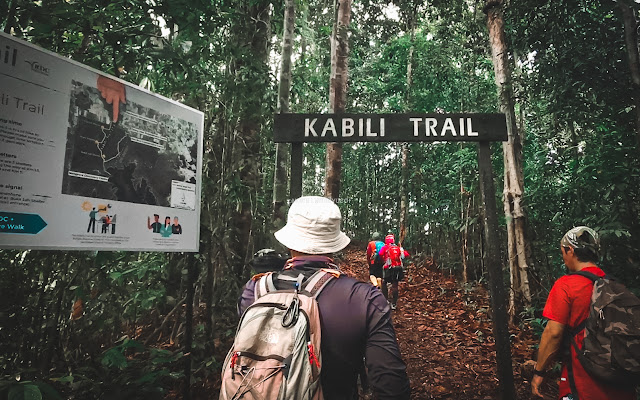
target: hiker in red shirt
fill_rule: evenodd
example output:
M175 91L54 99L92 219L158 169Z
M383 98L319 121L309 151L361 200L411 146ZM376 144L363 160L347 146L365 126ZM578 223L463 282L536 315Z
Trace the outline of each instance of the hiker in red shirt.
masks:
M385 244L378 253L383 263L383 276L382 291L384 295L389 301L391 307L394 311L397 305L398 295L398 282L404 279L404 270L402 260L410 255L407 251L395 244L395 238L393 234L388 234L385 238ZM389 298L387 284L391 284L391 301Z
M565 275L556 281L550 292L542 315L549 320L542 335L532 381L532 394L542 397L540 389L547 370L551 368L560 352L567 354L563 357L558 399L569 400L636 400L635 390L618 386L614 387L590 376L579 362L574 348L570 345L568 339L563 345L563 338L581 324L589 315L593 283L590 279L580 275ZM599 241L597 233L588 227L580 226L572 229L565 234L560 242L563 260L569 272L586 271L601 277L606 274L595 264L599 257ZM578 346L582 348L584 336L584 328L574 336Z
M381 289L383 276L382 267L382 261L378 253L384 245L384 243L380 241L380 233L374 232L372 236L372 240L368 243L366 252L369 271L371 283Z

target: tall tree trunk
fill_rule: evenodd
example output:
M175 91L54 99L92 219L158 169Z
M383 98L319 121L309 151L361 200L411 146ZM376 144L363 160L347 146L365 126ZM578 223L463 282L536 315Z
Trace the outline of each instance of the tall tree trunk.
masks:
M331 72L329 102L330 113L344 113L345 109L348 77L348 63L349 47L347 34L350 21L351 9L351 4L352 0L336 0L335 6L336 12L336 18L331 39ZM327 143L326 164L325 196L332 199L339 199L341 180L342 154L342 143Z
M497 207L494 196L495 188L493 181L493 171L491 163L491 155L490 142L478 142L478 151L479 181L481 195L484 204L483 227L485 252L484 257L489 275L489 282L491 306L493 313L493 331L496 347L497 376L500 384L500 398L506 400L516 399L516 395L513 375L507 310L505 310L505 300L503 276L501 272L498 239Z
M248 1L246 26L241 25L236 33L239 47L249 44L251 59L244 58L236 60L235 71L237 83L235 96L243 97L239 106L239 120L235 135L235 146L232 163L234 172L242 186L236 201L240 204L232 213L232 226L236 226L236 235L231 244L234 271L237 276L245 275L245 266L252 247L252 223L254 219L254 210L257 206L257 192L260 186L260 141L259 134L264 122L266 112L263 100L269 85L267 60L270 18L270 0Z
M503 13L503 0L487 1L484 11L487 15L487 25L489 33L496 82L498 89L501 111L506 115L508 136L508 142L503 142L504 164L504 187L503 200L508 236L508 254L511 282L509 313L512 321L519 308L530 305L531 299L527 273L528 269L525 232L526 218L523 207L523 184L522 151L521 139L517 131L511 74L508 59L508 52L505 39Z
M464 230L462 233L461 256L462 260L462 267L463 265L462 274L463 282L467 284L468 280L468 219L471 197L466 191L464 187L461 172L460 177L460 197L461 217L461 221L465 226ZM465 198L468 198L468 204L466 208L466 218L465 215Z
M200 251L203 256L202 260L204 268L206 268L203 291L204 303L205 303L204 320L205 318L204 324L205 350L206 354L213 354L215 348L215 344L213 339L214 325L214 321L213 292L215 268L212 257L214 246L214 239L212 235L208 235L202 242Z
M402 161L401 184L400 195L401 193L399 229L399 242L401 246L406 236L408 197L408 167L409 147L407 143L403 143L402 148ZM415 15L411 14L408 17L411 34L411 44L409 50L407 61L406 86L405 101L405 111L411 112L411 100L410 95L412 83L412 66L414 49L415 25L414 23Z
M9 0L8 5L6 11L7 11L4 29L4 33L11 34L11 32L14 26L16 18L17 0Z
M291 56L293 48L293 36L295 25L295 0L285 0L284 26L282 44L282 55L278 95L278 113L290 113L290 93L292 77L291 66ZM288 165L290 156L289 143L276 143L276 155L273 190L273 229L274 231L284 226L287 196L288 172Z
M42 340L40 348L45 350L41 353L40 366L40 371L44 373L48 372L52 360L54 349L58 343L60 332L59 322L62 311L62 306L65 293L68 289L69 285L66 280L68 279L67 274L68 274L71 262L71 254L67 253L63 262L62 273L60 275L60 287L56 285L57 293L55 303L50 314Z
M409 149L407 143L403 143L401 146L401 152L402 156L401 161L401 176L400 199L400 207L399 230L399 238L398 242L401 247L406 236L407 214L408 194L407 186L408 188L408 161Z
M184 350L183 349L185 383L183 389L183 400L191 400L191 377L192 359L193 329L193 308L195 287L198 274L198 268L196 265L196 260L194 253L190 253L184 257L186 257L187 281L187 291L186 300L185 319Z
M635 121L636 127L636 137L638 147L640 151L640 57L638 45L638 21L635 9L629 5L626 0L617 0L618 7L621 11L624 25L625 41L630 71L632 80L633 92L633 99L635 107L636 117Z

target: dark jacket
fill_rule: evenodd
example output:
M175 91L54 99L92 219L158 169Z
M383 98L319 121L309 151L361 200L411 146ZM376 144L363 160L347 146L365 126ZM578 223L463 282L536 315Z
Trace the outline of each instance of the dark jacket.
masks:
M323 361L321 379L325 399L334 400L351 400L357 397L357 379L364 358L371 386L378 399L409 399L410 387L406 371L406 366L401 357L392 323L390 307L381 292L371 285L341 274L338 279L331 280L317 298L320 312L320 320L322 332L322 357ZM306 256L291 259L285 267L302 273L306 276L310 276L319 268L335 267L330 258L321 256ZM252 280L247 283L240 299L238 309L241 314L255 299L254 289L256 281ZM284 289L285 282L277 280L277 289Z

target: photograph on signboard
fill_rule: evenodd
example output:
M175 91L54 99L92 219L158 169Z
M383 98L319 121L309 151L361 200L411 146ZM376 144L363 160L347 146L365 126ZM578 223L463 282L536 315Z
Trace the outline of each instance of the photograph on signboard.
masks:
M163 237L170 237L173 235L180 235L183 233L181 224L180 224L178 215L173 217L167 215L162 221L159 214L153 214L153 217L147 217L147 229L151 232L159 235Z
M123 85L122 96L109 103L99 88L73 80L71 84L69 118L62 193L72 195L194 210L195 206L197 151L197 130L195 125L179 118L156 111L151 104L142 105L126 99Z

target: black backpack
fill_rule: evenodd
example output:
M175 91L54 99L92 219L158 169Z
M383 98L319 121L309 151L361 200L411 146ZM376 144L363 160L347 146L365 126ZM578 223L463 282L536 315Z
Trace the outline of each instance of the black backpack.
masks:
M594 378L615 385L631 387L640 384L640 300L634 295L621 283L606 275L601 277L586 271L577 271L569 275L580 275L594 281L589 316L570 333L570 341L582 366ZM577 395L571 364L569 356L568 369L569 381L573 394ZM582 349L578 348L575 335L584 329L584 339Z

